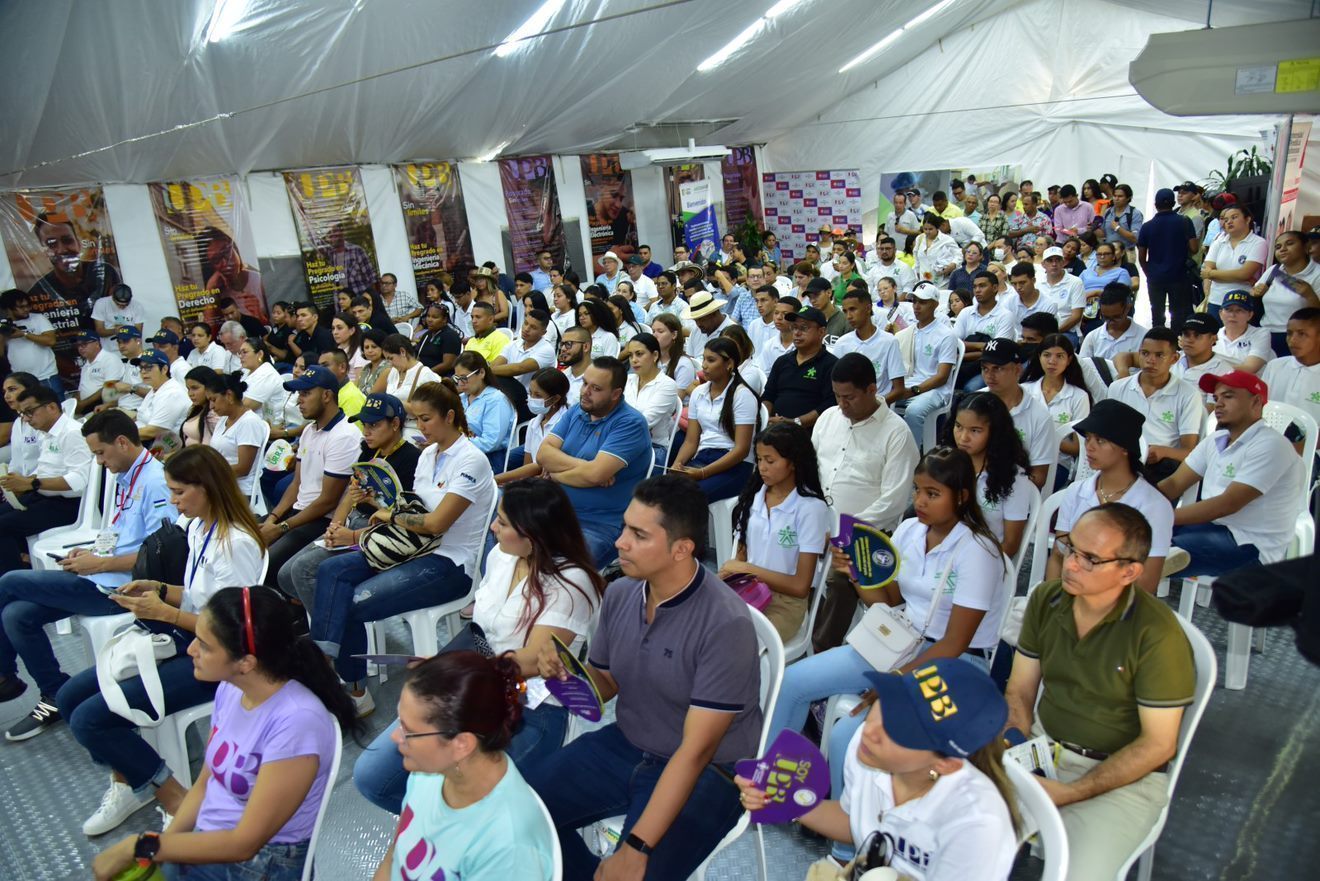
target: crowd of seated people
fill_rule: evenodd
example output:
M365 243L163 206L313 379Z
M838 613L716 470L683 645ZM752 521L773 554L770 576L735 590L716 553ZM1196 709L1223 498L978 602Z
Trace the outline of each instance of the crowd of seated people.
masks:
M376 709L365 659L374 623L445 604L472 603L440 652L410 667L393 723L357 759L353 783L376 806L400 817L375 877L549 878L556 837L567 878L687 878L764 793L732 772L768 731L818 730L812 705L838 695L864 695L860 709L828 728L832 795L801 822L833 842L832 867L891 865L907 878L1007 877L1018 850L1018 803L1002 768L1003 738L1043 735L1060 745L1057 779L1041 781L1069 830L1069 879L1111 878L1152 826L1168 794L1165 770L1196 678L1188 642L1156 588L1167 575L1212 577L1285 557L1303 496L1299 433L1265 424L1270 400L1320 418L1320 273L1316 233L1281 233L1271 263L1244 207L1184 188L1158 191L1152 219L1131 207L1131 190L1108 177L1084 185L985 193L955 180L954 195L902 192L870 248L853 231L826 229L802 260L731 237L704 267L676 248L673 267L611 254L592 284L546 259L509 279L492 266L425 279L416 298L391 275L330 305L277 301L267 327L223 303L224 323L98 324L78 340L82 384L68 387L54 369L54 334L21 291L0 294L7 320L0 441L7 457L0 508L0 701L37 698L5 738L20 743L64 722L111 781L82 831L103 836L152 803L166 815L162 829L109 844L92 868L108 879L137 861L165 863L178 879L300 878L336 745ZM202 775L171 767L103 692L96 669L64 671L42 626L67 617L129 614L161 639L156 671L167 714L214 703ZM990 677L1036 504L1058 492L1042 582L1027 598L1006 688ZM858 615L877 603L902 608L924 642L898 670L877 670L845 639ZM762 613L784 644L806 633L815 653L788 664L771 717L762 715L756 617L728 582L751 577L769 591ZM894 582L866 590L831 537L847 513L889 533L902 563ZM565 675L554 641L579 653L614 722L578 737L544 680ZM112 489L86 541L57 560L30 559L31 539L77 523L100 468ZM603 857L586 846L579 829L622 815L620 843ZM147 680L134 674L119 682L133 711L154 707ZM923 722L932 688L969 711ZM360 465L388 466L399 497L385 498ZM178 566L154 576L155 550L174 543ZM1136 323L1135 296L1147 284L1152 328ZM1117 659L1141 658L1125 677L1100 676ZM900 853L877 844L905 829L913 835ZM716 560L714 524L732 555Z

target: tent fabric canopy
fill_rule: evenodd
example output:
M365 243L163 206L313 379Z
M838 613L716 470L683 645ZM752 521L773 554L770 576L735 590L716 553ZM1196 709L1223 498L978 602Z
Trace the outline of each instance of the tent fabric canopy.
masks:
M1200 27L1206 4L1192 0L1068 3L1058 0L958 0L870 61L840 75L837 68L929 5L891 0L805 0L774 20L723 65L703 73L695 68L772 6L771 0L739 5L715 0L566 0L546 26L556 32L528 41L504 58L491 51L540 5L539 0L248 0L234 34L212 44L204 36L217 0L118 0L114 4L52 0L0 6L0 39L13 72L0 87L0 116L8 124L0 145L0 186L11 188L94 182L135 182L337 163L385 163L418 158L471 159L505 144L504 154L572 153L646 145L704 119L709 143L767 143L792 166L857 165L882 152L899 161L914 132L941 138L939 150L919 149L922 158L948 154L958 165L1007 157L1030 161L1042 137L1068 142L1060 124L1096 125L1113 133L1098 149L1124 144L1150 154L1141 139L1179 126L1133 97L1125 101L1101 97L1115 91L1131 95L1125 69L1150 32ZM993 133L960 138L949 114L895 125L888 115L1063 98L1086 100L982 113L1014 122ZM1306 17L1307 0L1217 1L1215 25ZM1263 126L1223 120L1183 129L1206 138L1252 136ZM825 125L853 117L880 117L864 124Z

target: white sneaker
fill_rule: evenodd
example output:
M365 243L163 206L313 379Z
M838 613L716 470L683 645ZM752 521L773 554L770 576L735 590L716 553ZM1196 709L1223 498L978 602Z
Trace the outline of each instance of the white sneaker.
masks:
M168 812L161 806L157 806L157 810L162 819L161 832L167 832L173 820L173 815Z
M136 795L127 784L117 781L112 781L102 798L100 805L94 814L86 820L82 827L85 835L92 836L102 835L121 825L129 816L154 802L154 795L149 791L140 796Z
M1176 547L1171 547L1164 560L1161 577L1168 578L1184 570L1190 563L1190 555L1186 550Z
M349 695L353 703L356 717L360 719L368 716L375 711L375 707L374 700L369 690L364 688L362 695L353 695L350 689Z

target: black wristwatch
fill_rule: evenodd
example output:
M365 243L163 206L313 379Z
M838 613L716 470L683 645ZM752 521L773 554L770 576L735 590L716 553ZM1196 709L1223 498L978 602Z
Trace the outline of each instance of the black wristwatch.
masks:
M643 855L650 855L654 849L634 833L630 831L623 842Z
M31 491L36 492L40 490L41 486L41 478L33 476L31 483Z
M134 849L134 858L141 867L147 867L154 863L161 846L160 834L155 832L143 832L138 836Z

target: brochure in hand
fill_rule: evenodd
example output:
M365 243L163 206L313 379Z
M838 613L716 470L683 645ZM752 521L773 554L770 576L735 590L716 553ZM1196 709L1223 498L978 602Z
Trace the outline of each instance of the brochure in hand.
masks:
M763 824L780 824L789 822L808 813L829 796L830 779L827 761L816 746L800 733L786 729L777 736L764 758L740 760L735 766L736 774L753 782L756 787L765 790L767 806L750 814L751 822Z
M355 463L352 467L354 476L360 487L372 493L377 501L385 508L393 508L403 491L402 482L393 467L384 459L376 459L371 461Z
M20 511L26 510L26 506L20 501L17 495L8 489L2 489L3 495L8 505L14 509ZM0 476L8 475L8 466L4 463L0 463Z
M556 636L552 636L560 660L568 674L568 679L548 678L544 682L547 688L569 712L593 722L598 721L602 718L603 704L599 694L586 668L563 642Z
M852 576L862 589L876 589L889 584L898 574L900 563L899 555L889 536L871 524L847 514L841 514L839 535L830 540L849 557Z

